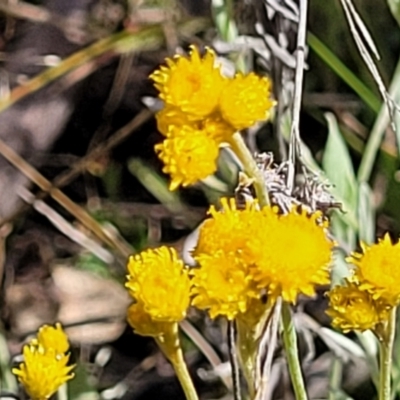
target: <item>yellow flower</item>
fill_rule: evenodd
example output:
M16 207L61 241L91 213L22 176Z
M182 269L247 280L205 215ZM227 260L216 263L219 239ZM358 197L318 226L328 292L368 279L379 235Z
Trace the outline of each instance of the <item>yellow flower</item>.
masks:
M69 359L69 355L61 354L52 348L44 348L42 345L26 344L23 350L24 362L20 364L18 368L14 368L12 371L18 378L21 383L32 400L44 400L50 398L58 389L62 385L69 380L73 378L74 374L70 372L75 366L68 366Z
M179 185L187 186L195 183L214 173L217 168L217 160L219 152L219 147L217 142L203 131L196 129L189 125L181 126L169 126L169 135L162 143L155 146L156 152L164 164L163 172L170 174L171 177L170 190L175 190Z
M188 271L183 262L179 259L175 249L163 246L159 248L146 250L137 255L130 257L128 265L129 276L126 286L137 302L149 316L153 321L168 322L178 322L185 318L190 299L190 280L188 275Z
M244 264L240 257L236 257L234 253L227 254L221 251L211 255L201 255L196 257L196 261L200 264L200 268L192 269L192 293L194 297L192 301L192 305L200 309L209 309L210 318L214 318L219 315L225 316L230 320L234 319L239 313L243 313L247 311L249 302L252 297L259 297L248 272L248 266Z
M245 262L251 263L252 255L248 249L249 238L258 234L259 222L262 217L261 213L257 210L257 203L247 203L244 210L237 210L235 199L222 198L220 201L222 208L219 212L214 206L211 206L209 212L211 218L206 220L201 227L199 237L198 243L194 251L195 257L204 254L212 255L220 250L226 253L233 253L240 254Z
M152 319L150 315L144 310L144 303L134 303L128 308L127 315L127 320L129 324L134 330L138 334L144 336L150 336L155 337L163 335L167 330L171 322L162 322Z
M240 130L251 126L258 122L269 118L269 110L274 106L275 102L270 99L271 91L271 81L265 77L260 77L253 73L246 75L239 73L233 79L228 82L221 95L219 107L223 118L232 125L235 129Z
M215 53L211 50L207 48L204 57L200 57L198 49L192 45L189 58L177 54L173 59L166 59L167 66L162 66L149 77L155 82L155 86L160 92L159 96L168 105L176 107L188 114L189 118L195 120L202 119L212 113L217 107L221 92L225 84L225 80L222 76L219 67L215 65Z
M33 340L34 343L38 342L37 343L45 348L51 348L55 350L56 354L61 354L66 353L69 348L68 336L64 332L60 323L56 323L55 327L51 326L45 325L40 328L36 339Z
M275 297L281 296L287 302L295 303L297 296L301 293L308 296L315 295L315 285L328 284L330 280L329 273L329 268L331 261L331 251L334 243L328 239L324 226L317 222L322 218L320 212L309 216L304 210L299 212L293 208L288 214L272 217L270 207L266 207L261 211L267 214L267 219L263 229L258 235L249 238L249 248L254 252L255 264L250 268L253 277L260 289L265 288L270 296Z
M361 288L367 290L373 295L374 299L382 298L394 307L400 302L400 270L399 266L400 254L400 243L392 244L389 234L386 234L383 239L376 244L369 246L361 243L362 253L354 253L347 260L356 266L354 273L356 277L361 283Z
M176 107L166 106L160 111L156 114L157 128L164 136L168 136L169 127L174 126L176 127L186 125L190 125L190 122L186 114ZM194 123L193 125L194 127L199 128Z
M379 299L374 300L372 295L368 291L361 289L360 285L353 281L347 280L345 286L337 286L330 290L327 294L329 298L329 308L326 313L332 318L332 326L341 329L344 333L354 330L363 331L375 328L377 324L388 320L390 307Z
M232 136L235 132L235 129L218 115L214 115L203 120L201 125L202 129L206 132L207 136L211 137L217 141L218 143L229 142Z

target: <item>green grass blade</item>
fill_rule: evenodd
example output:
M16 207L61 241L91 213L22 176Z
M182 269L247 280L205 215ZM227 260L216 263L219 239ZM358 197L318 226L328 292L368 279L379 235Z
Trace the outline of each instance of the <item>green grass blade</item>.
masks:
M308 32L308 43L311 49L352 89L356 92L359 97L363 100L368 107L376 113L378 113L381 107L381 101L346 65L318 38L310 32Z

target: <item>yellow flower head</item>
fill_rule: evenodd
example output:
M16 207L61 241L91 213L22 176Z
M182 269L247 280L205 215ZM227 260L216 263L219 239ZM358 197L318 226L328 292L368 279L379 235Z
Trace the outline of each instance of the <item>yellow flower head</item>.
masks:
M138 334L144 336L150 336L155 337L163 335L167 330L171 322L162 322L154 320L144 309L144 303L134 303L128 308L127 315L127 320L129 324L134 330Z
M372 294L374 298L382 298L394 307L400 302L400 270L399 266L400 254L400 243L392 244L390 237L387 233L383 239L376 244L369 246L362 244L362 253L354 253L347 260L356 266L354 273L356 278L361 282L361 287L367 290Z
M265 288L270 296L275 297L281 296L286 301L295 303L297 296L301 293L308 296L315 295L315 285L328 284L330 280L329 273L333 243L326 235L325 227L320 225L317 221L322 217L318 212L310 216L304 211L297 212L294 208L288 214L272 217L270 207L266 207L262 210L268 217L263 229L257 236L249 238L249 246L254 253L256 262L251 268L251 272L259 288Z
M215 65L215 54L211 49L206 49L205 55L201 58L197 48L192 45L189 57L178 55L171 59L166 60L167 66L162 66L149 77L155 82L155 86L160 92L159 96L168 105L176 107L189 115L191 119L196 120L201 119L209 115L216 109L225 80L222 76L219 67Z
M26 344L23 350L24 362L20 364L18 368L14 368L12 371L18 378L21 383L32 400L44 400L50 398L58 389L62 385L69 380L75 375L71 372L74 366L68 366L69 359L69 355L57 353L53 348L44 348L42 345Z
M242 260L233 253L225 253L220 251L212 255L201 255L196 257L196 261L200 264L200 268L192 269L192 293L194 297L192 301L192 305L200 309L209 309L210 318L214 318L219 315L224 316L230 320L234 319L238 314L246 312L251 297L258 297L258 292L255 288L248 272L248 267L244 264Z
M235 199L222 198L220 201L222 208L219 212L214 206L211 206L209 212L211 218L206 220L201 227L197 246L194 251L195 257L204 254L212 255L220 250L226 253L234 253L241 256L245 262L250 263L252 259L252 253L249 253L248 248L249 238L258 234L258 230L261 214L257 209L257 203L247 203L244 210L237 210Z
M330 290L327 294L329 298L329 306L327 313L332 319L332 326L341 329L344 333L354 330L363 331L375 328L378 323L388 320L390 307L379 299L374 300L372 295L367 291L361 289L359 284L354 281L347 280L345 286L337 286Z
M55 350L56 354L61 354L66 353L69 348L68 336L64 332L60 323L56 323L55 327L47 325L42 326L38 332L37 338L32 341L33 343L37 343L45 348L51 348Z
M163 109L156 113L157 128L164 136L168 136L169 126L176 127L193 124L191 125L195 128L200 128L195 123L191 123L188 118L186 114L176 107L167 106L163 108Z
M126 285L137 302L143 307L143 311L149 315L152 320L163 322L178 322L185 318L190 300L190 281L187 269L179 258L175 249L163 246L159 248L146 250L137 255L129 257L128 269L129 273Z
M181 126L169 126L169 135L162 143L155 146L155 150L164 164L163 172L170 174L171 177L170 190L174 190L181 185L186 186L193 184L201 180L214 173L217 168L217 160L219 152L219 147L217 142L203 131L196 129L189 125Z
M256 122L266 120L269 116L269 110L274 106L275 102L270 99L271 91L271 81L265 77L260 77L253 73L245 75L239 73L233 79L228 82L221 95L219 107L223 118L232 125L235 129L240 130L254 125Z
M202 121L202 129L206 132L207 136L211 137L217 141L218 143L229 142L232 136L235 132L235 129L229 124L221 118L217 116L209 117Z

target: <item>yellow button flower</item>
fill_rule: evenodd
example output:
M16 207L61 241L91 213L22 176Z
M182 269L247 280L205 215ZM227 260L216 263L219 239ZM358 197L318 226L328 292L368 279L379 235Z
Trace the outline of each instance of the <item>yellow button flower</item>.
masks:
M211 49L206 49L205 55L201 57L197 48L193 45L188 58L177 54L173 59L166 59L167 66L163 66L154 72L150 77L155 83L155 86L160 92L159 96L167 105L176 107L188 115L190 119L196 120L201 119L211 114L217 107L221 92L225 84L225 80L222 76L219 67L215 65L215 54Z
M32 400L44 400L50 398L58 389L62 385L73 378L74 374L71 372L75 365L68 365L69 361L69 354L64 354L65 346L65 342L61 334L61 328L53 328L53 332L50 331L50 327L46 327L41 331L42 343L36 339L32 340L30 344L25 345L23 349L24 362L20 364L18 368L14 368L12 371L18 378L21 383ZM48 345L55 345L55 348L51 347L45 347L42 342Z
M156 114L157 127L160 133L167 137L169 128L171 126L177 126L190 125L191 123L186 114L176 107L166 106ZM199 128L200 127L193 124L194 127Z
M356 277L361 283L361 287L371 292L374 298L382 298L387 302L393 306L398 305L400 300L400 270L399 266L400 254L400 243L393 244L388 233L378 243L370 246L361 243L362 253L354 253L347 260L356 266L354 273Z
M146 250L137 255L130 257L128 265L129 274L126 286L138 304L142 307L144 312L148 314L151 319L162 322L178 322L185 318L190 300L190 280L188 275L188 271L183 262L179 259L175 249L163 246L159 248Z
M258 229L261 228L260 222L261 214L257 209L257 203L247 203L244 210L238 210L236 204L235 199L222 198L220 201L221 205L221 210L217 210L214 206L210 207L209 214L212 216L204 222L200 230L198 243L194 251L194 255L198 256L202 254L214 255L219 249L226 253L234 253L241 256L244 261L248 264L252 262L252 254L248 249L249 238L258 234Z
M219 152L219 144L205 132L188 125L183 126L169 126L169 136L161 143L155 146L155 150L164 164L163 172L168 173L171 177L170 190L174 190L181 185L184 187L195 183L207 177L215 172L217 168L217 160Z
M360 285L355 282L347 280L345 286L337 286L330 290L327 294L329 298L329 306L327 313L332 319L332 326L337 328L346 333L352 330L364 331L374 329L377 324L388 320L389 314L390 306L380 300L382 299L374 300L372 295L368 291L360 289Z
M34 339L33 342L37 342L37 343L45 348L51 348L55 350L57 354L61 354L66 353L69 348L68 336L64 332L60 323L56 323L55 327L47 325L42 326L39 330L37 336L37 340Z
M331 251L334 244L327 236L326 228L318 222L322 215L318 213L309 216L304 210L299 212L293 209L287 214L271 218L271 207L265 207L262 211L268 215L267 222L259 234L249 238L249 246L254 253L256 262L251 268L251 272L259 288L266 289L268 294L273 297L281 296L287 302L295 303L299 294L310 296L314 295L316 285L328 284L330 280L329 271L331 260Z
M201 126L204 132L206 132L207 136L211 137L217 141L218 143L229 142L232 136L235 132L235 129L218 115L213 116L209 117L202 121Z
M192 305L200 309L208 309L211 319L220 315L224 316L230 320L234 319L239 313L243 313L247 311L249 303L252 297L259 297L258 292L255 287L248 272L248 267L241 258L232 253L228 254L220 251L212 255L201 255L196 257L196 261L200 264L200 268L193 269L192 288L192 293L194 297L192 301Z
M265 77L260 77L253 73L245 75L239 73L233 79L228 82L221 95L219 107L223 118L237 130L241 130L249 127L260 121L266 120L269 116L269 111L276 103L270 98L271 94L271 81Z
M163 335L168 329L168 326L172 323L168 322L162 322L152 319L150 315L144 309L144 303L134 303L128 308L127 315L127 320L129 324L134 330L138 334L144 336L150 336L155 337Z

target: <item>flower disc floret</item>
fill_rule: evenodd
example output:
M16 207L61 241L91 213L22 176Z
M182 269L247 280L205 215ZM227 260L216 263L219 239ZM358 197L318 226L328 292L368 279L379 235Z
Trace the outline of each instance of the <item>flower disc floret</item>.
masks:
M194 297L192 301L192 305L200 309L208 309L211 318L221 315L230 320L234 319L239 313L243 313L247 311L250 299L259 297L258 292L254 286L251 278L248 272L248 267L241 258L232 253L227 254L221 251L212 255L201 255L195 258L201 267L192 270L192 294Z
M327 294L329 298L329 306L327 313L332 319L332 326L341 330L346 333L352 330L363 331L373 329L380 323L388 320L389 314L390 306L379 299L375 301L371 294L366 290L362 290L358 283L347 280L345 286L337 286L330 290Z
M168 329L170 322L165 322L154 320L144 309L144 303L134 303L128 308L127 315L127 320L129 324L134 330L138 334L144 336L148 336L155 337L163 335Z
M275 102L270 98L271 94L271 81L265 77L260 77L253 73L246 75L239 73L231 80L227 84L222 92L219 105L221 113L224 119L232 125L235 129L239 130L253 126L256 122L266 120L269 116L270 109L274 106Z
M69 348L69 343L67 335L64 332L60 323L56 323L55 327L47 325L42 326L39 330L37 336L37 343L45 348L50 348L54 349L57 354L62 354L67 352Z
M196 129L189 125L181 126L169 126L169 136L162 143L154 146L158 156L164 164L163 172L168 173L171 177L170 190L174 190L181 185L185 187L204 179L215 172L217 168L217 160L219 152L219 147L217 142L203 131Z
M220 67L216 65L215 58L215 54L212 50L207 48L205 55L201 57L197 48L192 45L189 57L178 55L171 59L166 60L167 66L163 66L154 72L150 77L155 83L155 87L160 91L159 97L164 100L167 105L176 107L188 115L191 119L196 120L201 119L211 114L217 107L221 92L225 84L225 80L221 74Z
M69 380L73 378L74 374L70 372L75 366L68 366L69 359L69 355L61 354L57 353L54 349L50 348L47 349L40 345L30 344L26 344L23 350L24 362L20 364L18 368L14 368L12 371L18 378L21 383L32 400L42 400L49 399L58 389L62 385Z
M183 263L183 261L179 259L175 249L163 246L159 248L146 250L139 254L130 257L128 265L129 276L126 286L137 302L142 305L143 309L153 320L163 322L178 322L185 318L190 299L190 282L187 269Z
M263 232L249 240L249 245L254 253L255 263L251 268L251 272L258 287L266 289L269 295L273 297L282 296L285 301L295 303L299 294L310 296L314 295L316 285L328 284L330 280L329 271L331 260L331 251L334 243L327 236L325 224L320 225L321 213L309 215L303 210L292 209L288 214L271 217L271 207L264 207L263 212L268 214L268 224L265 224Z
M243 210L237 209L236 203L235 199L222 198L220 201L222 209L218 210L212 205L209 210L211 217L204 222L200 230L198 243L193 255L207 254L212 255L220 250L227 254L230 253L240 254L243 260L249 264L252 262L252 254L248 249L249 238L257 235L260 224L261 213L259 212L257 202L252 203L248 202Z
M400 270L399 266L400 254L400 243L393 244L388 233L378 243L370 246L362 244L362 253L355 252L347 260L356 266L354 273L356 278L361 282L362 288L368 290L376 298L382 298L393 306L398 305L400 300Z
M164 136L168 136L169 128L172 127L177 127L187 125L193 125L194 129L198 129L200 128L199 124L193 123L190 121L186 113L183 112L179 109L175 107L169 106L163 107L163 109L156 113L157 128Z

